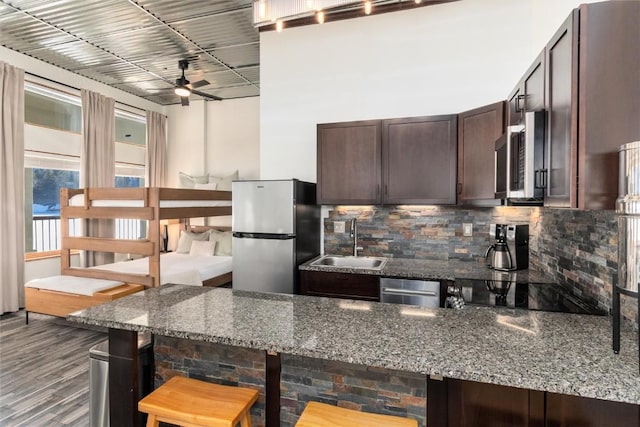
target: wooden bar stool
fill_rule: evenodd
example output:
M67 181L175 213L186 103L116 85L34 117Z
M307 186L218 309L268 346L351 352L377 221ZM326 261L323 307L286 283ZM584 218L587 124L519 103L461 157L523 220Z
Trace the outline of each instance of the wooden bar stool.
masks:
M174 424L184 427L234 427L240 422L242 427L251 427L250 408L258 398L258 391L253 389L220 385L183 377L176 376L172 378L145 397L138 404L139 411L148 414L147 427L159 427L159 421Z
M296 427L325 427L329 426L340 427L418 427L417 420L394 416L368 413L316 402L309 402L296 424Z

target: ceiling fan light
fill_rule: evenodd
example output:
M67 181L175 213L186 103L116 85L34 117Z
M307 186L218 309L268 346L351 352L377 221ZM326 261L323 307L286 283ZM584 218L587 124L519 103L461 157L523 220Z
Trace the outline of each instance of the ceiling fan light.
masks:
M176 87L175 90L175 94L181 97L186 97L190 95L191 93L191 92L188 88L184 87Z

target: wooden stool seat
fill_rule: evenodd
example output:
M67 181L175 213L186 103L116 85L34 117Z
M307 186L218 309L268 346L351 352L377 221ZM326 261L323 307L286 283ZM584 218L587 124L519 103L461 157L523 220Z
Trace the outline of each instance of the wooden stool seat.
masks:
M220 385L183 377L176 376L172 378L145 397L138 404L139 411L149 414L147 427L157 427L161 421L185 427L235 427L239 421L242 427L251 427L250 408L258 398L258 391L253 389Z
M309 402L296 424L296 427L325 427L329 426L340 427L417 427L418 424L416 420L387 415L375 414L357 411L317 402Z

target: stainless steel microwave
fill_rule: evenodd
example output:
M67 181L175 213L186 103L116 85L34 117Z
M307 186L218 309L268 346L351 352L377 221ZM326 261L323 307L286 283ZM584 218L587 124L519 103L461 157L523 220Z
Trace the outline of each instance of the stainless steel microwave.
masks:
M524 125L509 126L506 133L496 141L495 150L495 198L500 199L507 199L507 204L526 203L537 203L542 202L547 179L547 171L544 166L545 132L546 111L537 111L525 113Z

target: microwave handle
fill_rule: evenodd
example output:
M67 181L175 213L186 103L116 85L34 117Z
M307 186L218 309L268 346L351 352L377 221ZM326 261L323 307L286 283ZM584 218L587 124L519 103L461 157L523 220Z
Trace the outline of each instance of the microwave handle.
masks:
M517 95L515 101L515 112L519 113L520 112L524 111L524 105L520 103L525 100L526 95Z
M545 189L547 186L547 169L540 169L535 171L534 183L535 187L536 188L541 189Z

